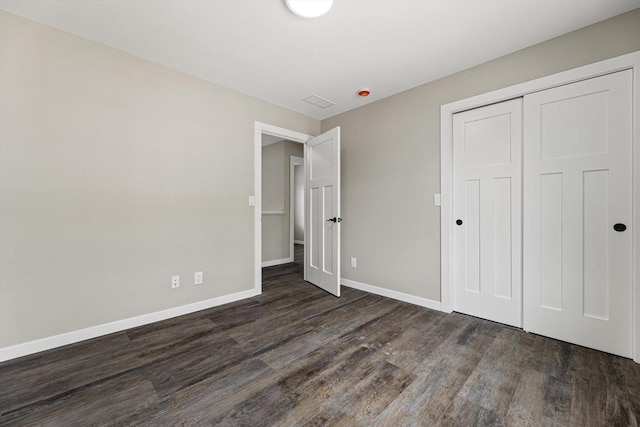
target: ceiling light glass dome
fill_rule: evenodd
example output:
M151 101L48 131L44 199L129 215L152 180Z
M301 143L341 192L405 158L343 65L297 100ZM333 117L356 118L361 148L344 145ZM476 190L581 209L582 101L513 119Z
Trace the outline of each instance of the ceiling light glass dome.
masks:
M328 12L332 6L334 0L286 0L286 3L290 10L297 16L305 18L313 18L321 16Z

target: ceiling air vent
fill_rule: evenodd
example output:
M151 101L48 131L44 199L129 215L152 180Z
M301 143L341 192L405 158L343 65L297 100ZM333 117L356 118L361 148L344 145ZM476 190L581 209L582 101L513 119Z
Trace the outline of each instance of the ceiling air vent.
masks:
M302 100L313 105L319 108L324 109L328 108L335 105L335 103L331 101L314 94Z

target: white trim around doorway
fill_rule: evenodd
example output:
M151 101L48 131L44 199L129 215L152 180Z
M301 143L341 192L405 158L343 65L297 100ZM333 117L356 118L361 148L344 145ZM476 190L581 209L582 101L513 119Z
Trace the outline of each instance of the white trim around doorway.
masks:
M632 247L633 271L632 275L633 309L633 358L636 363L640 363L640 253L639 248L640 238L640 74L640 51L632 53L544 77L441 106L441 302L442 312L453 312L453 219L453 176L452 131L453 115L456 113L520 97L535 92L628 69L633 70L633 170L633 242Z

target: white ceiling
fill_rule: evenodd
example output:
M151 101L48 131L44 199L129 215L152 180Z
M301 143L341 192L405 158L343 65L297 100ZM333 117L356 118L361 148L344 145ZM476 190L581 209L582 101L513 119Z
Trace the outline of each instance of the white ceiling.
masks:
M99 42L319 119L323 119L408 89L635 8L640 7L640 0L335 0L333 8L325 16L312 20L300 18L289 12L283 0L0 0L0 8ZM333 101L336 105L324 110L302 101L312 93ZM373 94L365 99L357 96L357 90L364 87L370 88Z

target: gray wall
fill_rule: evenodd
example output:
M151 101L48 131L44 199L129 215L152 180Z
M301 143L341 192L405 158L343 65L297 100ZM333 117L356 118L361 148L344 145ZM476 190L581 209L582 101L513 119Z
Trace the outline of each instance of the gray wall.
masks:
M285 177L284 172L284 141L262 147L262 211L284 211L285 206L284 199ZM262 262L289 258L289 249L286 240L284 214L262 214Z
M304 201L305 177L304 164L294 167L294 240L304 242Z
M290 156L303 157L303 144L290 141L277 142L262 148L262 211L284 211L284 214L262 214L262 262L289 258L290 252Z
M635 51L640 50L640 8L630 12L542 43L419 87L322 121L322 131L341 125L342 135L342 240L342 277L349 279L434 300L440 300L440 210L433 205L433 193L439 193L440 106L458 100L540 77ZM358 257L357 269L350 267L349 257Z
M319 134L320 125L318 121L96 43L4 12L0 16L0 347L7 346L253 288L253 209L246 200L253 192L254 120L310 134ZM204 271L205 285L193 286L193 272ZM182 287L170 289L170 275L181 275Z
M290 211L291 206L290 199L290 179L294 179L290 175L290 156L300 157L304 157L304 145L300 143L289 141L285 141L284 152L285 157L284 161L285 165L285 210L286 232L285 232L287 244L287 254L289 254L290 232L290 215L293 215ZM294 231L294 237L295 235L295 229Z

